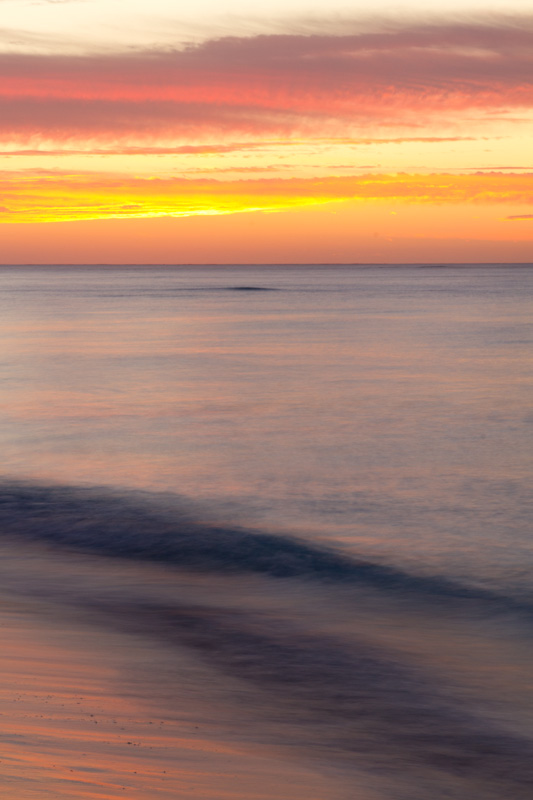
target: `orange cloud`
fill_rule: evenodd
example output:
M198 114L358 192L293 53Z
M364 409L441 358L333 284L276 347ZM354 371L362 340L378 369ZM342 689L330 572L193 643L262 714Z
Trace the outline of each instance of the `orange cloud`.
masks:
M5 173L0 176L0 192L9 212L0 217L0 221L35 222L133 217L215 215L254 211L272 212L293 208L350 200L429 204L498 203L533 204L533 175L489 173L460 175L454 174L408 175L365 174L360 176L334 176L318 179L274 179L230 180L167 178L137 178L120 175L90 174L73 175L58 172L34 171L25 173Z

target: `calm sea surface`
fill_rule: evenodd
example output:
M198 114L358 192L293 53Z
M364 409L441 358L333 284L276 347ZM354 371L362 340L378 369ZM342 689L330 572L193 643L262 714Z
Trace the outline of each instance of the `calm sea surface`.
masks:
M313 765L332 785L318 800L529 799L533 790L533 691L531 685L533 602L532 488L533 482L533 265L476 266L0 268L1 481L0 521L10 566L3 578L4 593L55 609L78 608L94 624L123 635L150 636L158 691L171 699L178 690L157 671L172 649L209 671L209 691L224 693L226 712L217 704L220 732L242 717L242 737L277 750L280 759ZM290 800L299 794L282 787L272 800ZM233 796L230 777L220 797Z

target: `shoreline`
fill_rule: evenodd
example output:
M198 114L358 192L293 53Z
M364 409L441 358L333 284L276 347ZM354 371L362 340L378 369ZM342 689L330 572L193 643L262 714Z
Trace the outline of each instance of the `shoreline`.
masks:
M142 696L142 677L137 684L125 673L130 665L148 667L147 643L136 637L98 630L70 621L54 621L25 601L11 603L4 598L0 603L0 621L3 643L0 659L0 738L2 745L0 788L12 800L117 800L122 797L131 800L220 800L227 797L236 800L323 800L331 798L349 798L329 779L294 761L280 759L269 746L238 741L238 736L229 735L217 724L215 708L210 720L205 707L199 709L198 719L193 718L194 704L185 694L176 698L176 707L164 709L156 699ZM153 679L157 682L159 664L155 664Z

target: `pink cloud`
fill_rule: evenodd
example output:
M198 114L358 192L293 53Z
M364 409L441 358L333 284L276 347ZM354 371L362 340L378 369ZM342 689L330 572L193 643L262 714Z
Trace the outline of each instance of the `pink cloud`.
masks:
M263 148L265 144L258 142L247 142L247 143L191 145L186 145L174 147L145 145L141 146L129 146L98 148L90 148L91 154L100 155L162 155L195 154L222 154ZM40 156L45 155L82 155L88 153L87 149L69 149L65 148L55 149L34 148L30 149L10 150L0 151L0 155Z
M244 38L228 37L173 51L154 51L74 56L14 54L0 54L0 135L65 141L83 138L97 142L117 140L153 141L163 137L184 138L212 135L281 136L326 133L368 124L421 126L431 118L455 118L468 111L498 114L505 108L533 108L533 16L514 20L507 18L486 22L397 25L371 33L352 33L345 35L263 35Z

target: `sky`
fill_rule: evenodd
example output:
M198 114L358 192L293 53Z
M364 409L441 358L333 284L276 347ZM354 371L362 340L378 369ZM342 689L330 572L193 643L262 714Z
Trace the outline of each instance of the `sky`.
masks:
M533 13L530 0L434 0L428 13L428 2L374 0L370 14L367 2L335 0L272 0L252 6L246 0L199 0L185 4L161 0L0 0L0 263L342 263L533 261Z

